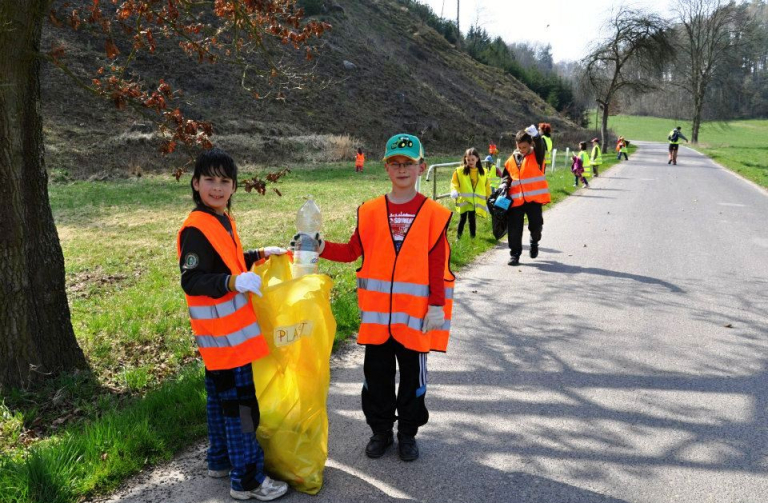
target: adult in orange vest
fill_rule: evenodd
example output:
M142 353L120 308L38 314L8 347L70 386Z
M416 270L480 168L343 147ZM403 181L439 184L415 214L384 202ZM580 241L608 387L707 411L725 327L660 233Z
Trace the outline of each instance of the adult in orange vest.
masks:
M362 172L363 170L365 160L365 156L362 150L362 148L358 148L355 161L355 171L358 172Z
M230 477L230 495L237 499L276 499L287 492L287 483L268 478L264 472L264 454L255 436L260 416L254 388L251 362L268 354L268 349L249 298L251 294L261 295L261 278L248 270L252 264L273 254L286 253L283 248L271 247L244 252L233 220L228 212L237 183L237 168L231 157L221 150L213 149L202 153L197 160L191 182L193 198L197 206L186 219L177 235L177 250L181 272L181 285L186 297L193 332L205 366L209 445L207 456L208 475L212 477Z
M505 164L505 171L500 186L506 190L511 202L508 212L508 238L510 253L509 265L518 265L522 249L522 236L525 216L528 217L530 236L530 258L537 258L539 250L538 245L540 240L543 226L542 206L551 201L547 181L542 169L545 153L545 147L536 127L532 125L516 134L516 149Z
M447 350L452 309L452 295L455 278L449 268L450 246L445 235L451 218L451 211L416 191L417 178L426 169L422 147L418 137L399 133L386 143L384 163L393 187L388 194L365 202L358 208L358 226L347 244L318 242L322 258L334 261L351 262L362 256L364 260L357 273L358 297L361 321L357 342L365 346L364 374L365 380L362 391L362 409L373 434L366 447L366 456L373 458L381 457L393 442L393 426L397 419L399 456L404 462L418 459L419 453L415 437L419 428L430 418L425 403L427 354L433 350L443 352ZM396 362L400 372L399 389L395 390Z

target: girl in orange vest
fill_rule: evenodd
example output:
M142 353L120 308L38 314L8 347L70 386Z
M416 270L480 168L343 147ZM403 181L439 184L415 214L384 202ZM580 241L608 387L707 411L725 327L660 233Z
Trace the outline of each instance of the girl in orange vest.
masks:
M364 152L363 154L362 148L358 148L355 161L355 171L358 172L363 172L363 170L365 159Z
M192 192L196 207L188 216L178 234L177 243L182 288L185 292L194 335L205 366L209 446L207 454L208 475L215 478L230 477L230 496L236 499L273 500L285 494L288 488L286 483L269 478L264 472L264 454L255 436L260 415L254 387L251 363L267 354L268 349L249 298L251 294L261 295L261 281L259 276L249 270L252 264L274 254L286 253L283 248L271 247L243 252L235 222L229 214L231 198L237 187L237 168L231 157L223 151L215 148L201 154L197 160L191 182Z
M446 351L449 335L454 277L448 266L450 247L446 238L446 230L451 220L451 211L415 190L416 182L426 168L420 140L413 135L401 134L393 137L387 142L384 159L386 170L392 183L392 190L387 194L366 202L358 208L358 226L347 244L324 242L317 237L322 259L351 263L363 255L363 262L357 274L359 308L361 312L361 323L357 343L365 345L364 373L365 379L362 391L362 409L373 434L366 447L366 455L371 458L380 458L394 441L393 426L398 423L398 453L403 462L418 459L419 452L415 437L419 428L426 424L429 416L425 403L427 384L427 355L431 350ZM396 368L400 371L399 388L395 389Z
M500 187L506 191L511 201L508 213L508 239L510 251L509 265L513 266L518 265L522 249L522 238L525 216L528 217L530 236L530 258L537 258L539 249L538 244L541 238L543 225L542 206L551 201L547 182L543 170L543 166L546 150L537 128L532 125L516 134L516 150L505 163L505 170Z

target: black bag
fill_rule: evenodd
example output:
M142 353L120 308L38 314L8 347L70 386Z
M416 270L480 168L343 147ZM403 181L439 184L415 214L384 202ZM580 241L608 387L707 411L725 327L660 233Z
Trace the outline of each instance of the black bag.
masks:
M500 239L506 235L508 229L507 225L507 210L495 206L495 203L498 197L505 197L502 189L496 189L487 200L487 206L491 217L492 231L495 239Z
M675 142L678 140L679 136L679 132L676 128L668 137L669 141L674 142Z

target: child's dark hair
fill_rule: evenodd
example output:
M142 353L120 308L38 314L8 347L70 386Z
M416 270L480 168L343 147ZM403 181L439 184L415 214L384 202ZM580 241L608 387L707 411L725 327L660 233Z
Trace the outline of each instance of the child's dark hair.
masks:
M525 142L532 144L533 140L530 134L529 134L524 130L519 130L516 135L515 138L516 143L520 143Z
M192 191L193 199L198 206L203 204L201 197L198 191L194 189L193 181L205 176L217 176L231 179L235 190L237 187L237 167L232 157L223 150L217 148L213 148L203 152L198 156L190 184ZM231 198L227 202L227 210L231 210Z
M471 155L476 156L478 160L476 164L478 171L479 175L483 175L485 171L483 167L479 152L476 148L473 147L466 150L463 159L464 168L463 171L464 175L468 175L470 172L470 168L467 162L467 157Z
M363 152L361 147L360 146L357 150L358 154L362 154Z
M581 141L583 142L579 142L580 151L581 150L586 150L587 148L587 142L585 141Z

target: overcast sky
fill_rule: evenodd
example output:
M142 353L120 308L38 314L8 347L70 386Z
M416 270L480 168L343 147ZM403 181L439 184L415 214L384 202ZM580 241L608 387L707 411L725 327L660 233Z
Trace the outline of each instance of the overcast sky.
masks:
M622 4L616 0L550 0L540 1L498 0L461 0L461 14L460 21L462 33L466 34L469 27L479 19L479 24L493 37L500 36L507 42L526 42L551 43L554 61L575 60L583 58L588 51L589 43L600 38L600 29L609 16L613 7ZM422 3L428 4L436 14L452 20L456 19L457 0L418 0ZM623 5L647 9L668 18L670 1L666 0L623 1Z

